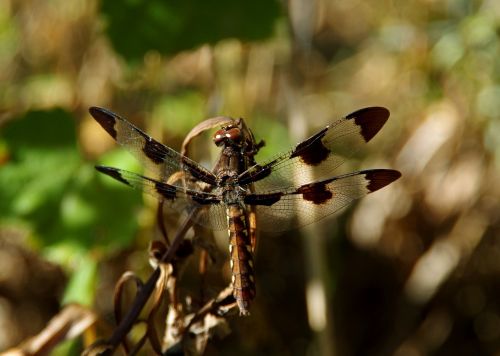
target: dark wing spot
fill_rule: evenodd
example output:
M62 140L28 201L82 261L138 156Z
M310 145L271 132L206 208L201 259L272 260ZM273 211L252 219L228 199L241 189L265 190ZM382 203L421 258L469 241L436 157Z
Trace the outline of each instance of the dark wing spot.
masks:
M324 146L321 140L324 136L328 130L328 128L324 128L324 129L306 140L298 144L292 153L290 158L299 157L303 163L310 165L315 166L327 159L330 153L330 150Z
M264 178L270 175L272 171L271 168L275 161L273 161L263 166L259 165L254 166L246 171L239 175L238 180L239 185L246 185L255 182Z
M161 164L166 160L164 159L168 156L168 152L162 144L156 141L141 131L137 130L145 139L145 143L143 149L143 151L147 157L151 159L155 164Z
M115 122L116 124L115 114L105 109L98 107L90 107L89 112L100 125L116 140L117 136L117 133L115 129Z
M187 167L189 172L194 178L202 181L209 184L214 185L217 183L216 178L211 172L205 170L200 167L194 162L188 159L186 158L188 157L183 156L182 159L182 164L186 167Z
M192 200L199 204L204 205L212 204L216 204L220 203L220 199L209 194L195 193L191 194L190 195Z
M131 186L131 185L121 174L117 169L111 167L101 166L95 166L96 170L109 176L127 185Z
M367 189L371 192L378 190L386 186L401 177L401 173L399 171L393 170L379 169L381 170L374 170L366 171L365 176L368 182Z
M328 202L333 196L333 193L330 191L328 189L325 182L316 182L318 183L313 183L301 186L297 189L297 193L302 195L304 199L318 205Z
M173 200L176 198L176 194L177 190L174 186L168 185L160 182L151 180L155 183L155 190L162 196L166 199L169 200Z
M274 204L280 200L283 194L284 193L278 192L277 193L261 194L250 194L246 196L245 195L244 202L245 204L254 205L261 205L270 206Z
M361 130L361 134L366 142L370 141L378 132L383 126L388 119L390 114L386 108L380 107L371 107L367 108L363 108L348 115L345 119L353 119L356 125L360 126Z

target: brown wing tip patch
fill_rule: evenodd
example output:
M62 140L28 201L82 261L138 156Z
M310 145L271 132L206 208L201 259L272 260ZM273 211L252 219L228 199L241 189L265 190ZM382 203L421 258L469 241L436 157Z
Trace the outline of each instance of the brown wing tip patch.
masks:
M97 107L90 107L89 112L100 125L101 125L115 140L117 136L117 132L115 128L116 119L116 115L110 111L103 108Z
M125 184L130 186L131 184L123 177L118 169L110 167L102 166L95 166L96 170L109 176Z
M354 112L348 115L345 119L352 119L355 121L356 125L360 126L361 134L366 142L370 141L379 131L383 126L388 119L390 115L389 110L383 107L367 107Z
M401 173L399 171L386 169L381 169L379 170L374 170L366 171L365 176L368 182L367 189L371 192L376 191L388 185L401 177Z

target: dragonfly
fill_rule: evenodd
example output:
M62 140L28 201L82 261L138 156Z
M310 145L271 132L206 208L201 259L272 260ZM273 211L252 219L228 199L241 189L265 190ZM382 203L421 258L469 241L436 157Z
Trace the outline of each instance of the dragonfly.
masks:
M336 171L355 150L371 140L380 130L389 118L389 111L382 107L369 107L361 109L333 122L302 142L262 163L257 163L254 157L263 145L263 141L258 143L243 119L229 119L213 134L213 141L220 149L220 156L211 170L154 139L125 119L109 110L98 107L90 107L89 112L111 137L136 157L150 174L143 175L112 167L96 166L97 170L127 185L145 192L157 198L165 204L179 211L197 211L191 216L195 223L216 230L227 230L229 235L229 249L233 295L241 315L249 315L250 305L256 295L254 268L255 231L284 231L309 224L333 214L353 201L388 185L401 177L400 171L389 169L372 169L334 175Z

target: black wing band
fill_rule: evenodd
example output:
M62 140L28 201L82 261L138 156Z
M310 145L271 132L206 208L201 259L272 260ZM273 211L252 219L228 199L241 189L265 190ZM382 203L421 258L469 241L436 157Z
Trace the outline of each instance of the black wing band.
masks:
M187 173L196 179L212 185L216 185L216 178L210 171L174 150L160 143L126 120L118 115L106 109L97 107L90 107L89 112L95 119L110 135L114 140L125 148L130 152L149 170L154 173L159 178L166 181L171 175L177 172L182 171Z

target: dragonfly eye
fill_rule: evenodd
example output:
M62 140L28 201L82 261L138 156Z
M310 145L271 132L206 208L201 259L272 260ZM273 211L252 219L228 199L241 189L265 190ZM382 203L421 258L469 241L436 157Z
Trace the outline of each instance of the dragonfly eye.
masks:
M214 143L218 146L219 146L223 143L226 138L226 131L222 129L220 130L219 130L214 134L213 139Z
M236 128L232 128L228 130L227 130L225 134L226 137L231 141L235 142L239 142L241 138L241 133L240 129Z
M239 143L241 140L241 130L238 128L232 127L234 128L224 129L219 130L214 134L213 138L214 142L217 146L219 146L226 142Z

